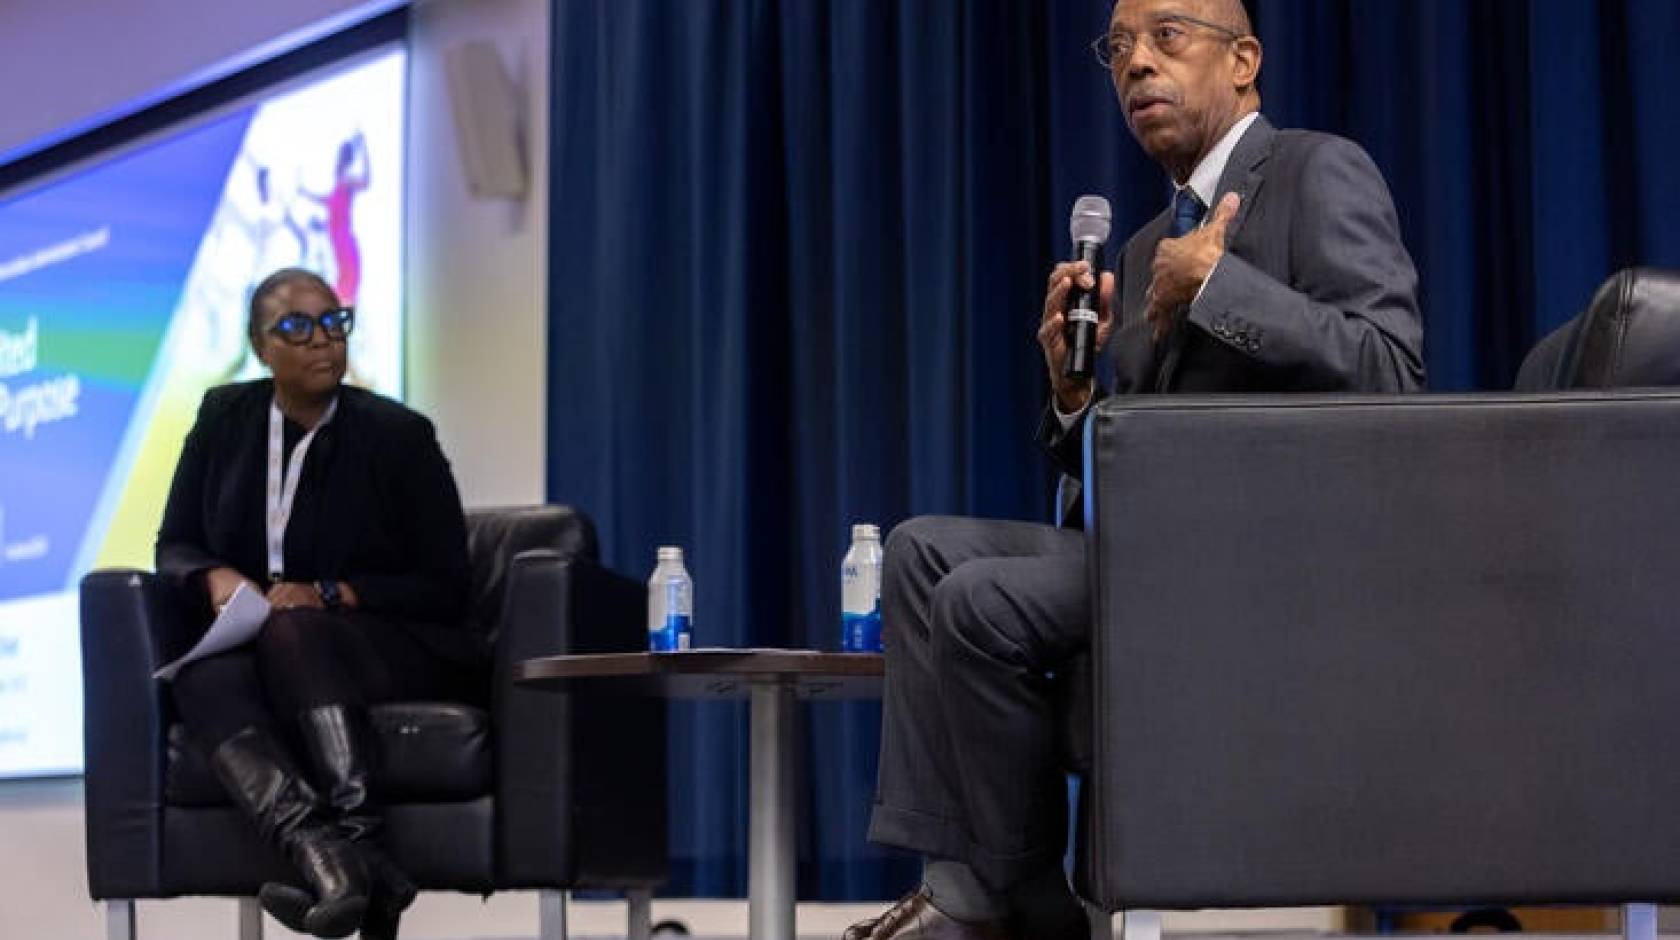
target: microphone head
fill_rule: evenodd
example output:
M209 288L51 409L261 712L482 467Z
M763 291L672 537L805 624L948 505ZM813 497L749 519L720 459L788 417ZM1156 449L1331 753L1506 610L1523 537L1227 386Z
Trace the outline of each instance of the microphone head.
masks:
M1109 203L1104 197L1097 195L1085 195L1078 198L1074 204L1070 219L1070 232L1075 243L1085 242L1105 244L1110 234L1111 226L1111 211Z

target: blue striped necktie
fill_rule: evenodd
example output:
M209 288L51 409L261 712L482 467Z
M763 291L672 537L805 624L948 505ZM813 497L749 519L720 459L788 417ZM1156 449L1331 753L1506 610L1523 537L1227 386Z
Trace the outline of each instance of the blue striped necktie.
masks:
M1185 186L1177 192L1172 205L1172 219L1168 234L1168 238L1180 238L1195 230L1205 216L1206 208L1191 187Z

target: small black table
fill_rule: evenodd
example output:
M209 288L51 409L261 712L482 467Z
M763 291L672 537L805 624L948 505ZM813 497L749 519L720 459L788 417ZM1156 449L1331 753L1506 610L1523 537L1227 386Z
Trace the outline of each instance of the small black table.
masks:
M795 807L793 762L797 737L795 700L871 699L880 697L885 659L879 654L832 653L781 649L707 649L676 652L549 656L525 660L514 675L522 684L551 689L587 688L679 699L751 699L749 878L749 936L754 940L795 940Z

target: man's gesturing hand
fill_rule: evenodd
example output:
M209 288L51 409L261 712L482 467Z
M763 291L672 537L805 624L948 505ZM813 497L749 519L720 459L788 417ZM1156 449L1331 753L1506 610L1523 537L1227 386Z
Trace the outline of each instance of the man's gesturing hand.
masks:
M1158 246L1152 267L1152 281L1147 293L1148 305L1147 316L1153 327L1154 338L1158 341L1170 330L1178 313L1193 302L1205 281L1225 252L1228 226L1240 207L1240 196L1230 192L1219 203L1212 218L1206 225L1180 238L1162 240Z
M1067 415L1081 411L1090 400L1092 380L1075 380L1064 377L1064 364L1069 351L1066 335L1066 309L1069 295L1076 283L1088 291L1094 284L1089 265L1083 261L1058 264L1050 276L1037 340L1043 349L1057 408ZM1099 297L1099 316L1095 347L1100 351L1106 343L1114 324L1111 305L1114 283L1112 274L1102 273Z

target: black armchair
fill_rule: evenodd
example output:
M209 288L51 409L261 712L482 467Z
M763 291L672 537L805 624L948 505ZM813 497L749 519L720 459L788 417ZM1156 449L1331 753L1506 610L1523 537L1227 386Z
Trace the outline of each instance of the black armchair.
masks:
M1601 286L1586 309L1541 340L1524 360L1514 387L1521 392L1557 389L1680 386L1680 273L1656 269L1630 268L1616 273Z
M1104 402L1093 427L1094 734L1077 872L1082 894L1110 910L1344 904L1630 904L1629 932L1654 936L1654 903L1680 900L1680 757L1672 726L1680 707L1672 584L1680 583L1680 487L1680 393L1655 391L1534 396L1509 394L1378 399L1260 398Z
M565 936L564 890L575 888L623 889L631 898L631 936L647 936L650 890L664 879L667 855L665 714L661 702L528 690L512 683L513 669L524 658L567 652L635 651L645 647L645 588L598 565L594 527L583 514L563 506L470 512L468 522L476 622L491 632L494 660L487 707L450 703L393 703L370 708L381 751L373 786L384 807L388 849L422 888L486 893L509 889L539 890L544 940ZM184 651L192 640L171 588L147 572L107 570L88 574L81 587L85 723L87 861L90 895L109 904L112 937L134 937L133 899L207 894L241 897L241 937L260 936L262 918L253 897L263 881L290 879L285 859L259 841L251 825L227 800L203 756L176 725L166 690L150 677L155 668Z
M1680 277L1636 268L1611 277L1586 310L1540 343L1523 364L1517 389L1600 391L1389 398L1303 397L1108 400L1094 413L1087 440L1087 540L1095 617L1090 684L1076 686L1070 705L1076 765L1085 771L1075 864L1080 893L1106 911L1127 911L1127 935L1159 936L1159 909L1317 905L1622 904L1627 937L1655 938L1655 903L1680 901L1680 824L1673 810L1680 769L1671 726L1680 698L1670 664L1680 651L1669 594L1680 579L1679 392L1602 390L1622 386L1680 385Z

